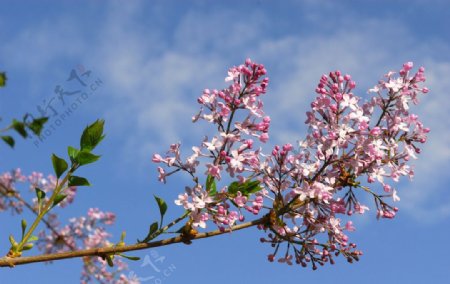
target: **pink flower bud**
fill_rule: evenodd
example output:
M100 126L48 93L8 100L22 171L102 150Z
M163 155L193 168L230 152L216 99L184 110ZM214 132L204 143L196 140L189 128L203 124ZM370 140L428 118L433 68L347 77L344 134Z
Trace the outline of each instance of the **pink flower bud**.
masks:
M292 150L293 148L292 144L288 143L284 145L283 146L283 150L287 152Z
M164 159L158 154L154 154L152 159L152 163L153 162L157 163L164 162Z
M372 129L371 128L370 135L375 136L377 136L381 134L381 129L377 126L375 127Z
M403 69L406 71L408 71L412 69L413 67L413 62L407 62L403 64Z
M264 133L260 135L259 140L264 143L266 143L269 139L269 135L268 133Z

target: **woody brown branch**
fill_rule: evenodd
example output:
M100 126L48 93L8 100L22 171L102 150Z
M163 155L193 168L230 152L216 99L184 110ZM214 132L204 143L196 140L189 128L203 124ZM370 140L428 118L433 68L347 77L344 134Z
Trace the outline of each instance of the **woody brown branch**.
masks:
M25 257L10 258L6 257L0 258L0 267L12 267L25 264L58 260L90 256L100 256L112 255L125 252L132 251L142 250L155 247L159 247L179 243L180 243L186 240L181 236L165 239L148 243L139 243L131 245L109 247L89 249L74 251L50 254ZM233 226L231 228L227 228L223 230L217 230L203 233L199 233L192 237L193 240L211 237L247 228L258 225L267 223L268 219L268 215L266 215L259 219L249 222Z

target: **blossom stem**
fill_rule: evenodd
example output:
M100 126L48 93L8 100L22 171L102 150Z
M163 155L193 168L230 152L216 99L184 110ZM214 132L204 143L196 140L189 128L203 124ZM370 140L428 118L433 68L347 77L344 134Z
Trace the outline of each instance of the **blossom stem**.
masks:
M163 233L164 233L173 226L177 224L178 223L183 220L190 215L191 212L190 211L186 211L184 214L173 221L165 226L161 228L152 235L150 239L153 239L157 237Z
M34 231L41 221L51 208L56 197L61 191L63 187L68 181L69 178L72 174L76 168L77 165L73 165L65 176L61 181L61 183L56 183L56 187L51 196L37 216L33 223L27 232L26 232L21 241L12 253L17 253L21 254L20 253L23 247L28 241L32 235Z

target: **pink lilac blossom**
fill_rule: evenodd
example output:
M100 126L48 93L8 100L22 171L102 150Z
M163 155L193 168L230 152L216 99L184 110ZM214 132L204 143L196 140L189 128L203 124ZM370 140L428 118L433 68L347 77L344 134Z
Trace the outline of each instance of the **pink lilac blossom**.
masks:
M36 188L38 188L45 192L48 197L54 189L56 184L56 177L52 175L45 177L42 173L34 172L28 176L23 175L20 168L18 168L0 175L0 184L2 188L0 199L0 211L4 211L10 209L14 212L20 214L23 210L23 202L21 201L20 192L15 187L17 183L23 183L28 182L30 191L34 193ZM73 186L65 189L64 194L68 196L56 206L58 206L63 208L73 202L77 188ZM37 210L37 198L33 198L33 207Z
M52 227L57 229L54 231L41 230L38 234L39 239L36 244L40 250L47 254L80 249L86 249L106 247L115 245L108 240L112 237L106 230L106 226L112 225L115 221L115 215L110 212L105 212L101 211L97 208L90 208L85 216L71 219L67 225L60 227L56 215L52 214L51 221ZM117 257L113 259L114 265L113 269L109 268L106 260L99 257L83 257L83 269L81 275L81 283L89 283L94 280L100 283L138 283L136 279L130 280L123 274L128 268L127 264Z
M51 175L44 177L42 173L32 172L32 174L27 177L29 184L30 191L34 192L35 188L39 188L46 193L46 196L50 196L56 185L57 180L55 176ZM67 197L56 206L58 206L63 208L72 203L76 194L77 187L73 186L65 189L64 193ZM37 198L34 198L33 201L35 208L37 208Z
M164 180L159 166L160 175L159 180L164 181L169 176L178 171L183 171L196 178L197 169L200 164L199 158L211 159L211 162L205 164L205 175L220 181L226 172L231 177L236 177L241 180L245 179L241 174L247 172L253 172L260 167L259 149L254 149L254 138L264 143L269 139L268 132L270 125L270 117L264 115L262 108L263 104L260 97L265 94L268 84L268 78L264 77L266 70L263 65L246 60L245 64L230 68L226 81L232 83L229 87L220 91L205 89L197 101L201 106L200 112L193 117L193 121L204 120L216 125L218 132L211 140L206 136L199 146L193 147L193 154L185 161L181 161L180 144L173 144L164 157L158 154L154 155L152 160L157 163L161 163L174 170L164 170ZM186 192L179 195L175 203L190 211L194 226L205 227L204 220L211 220L220 227L233 225L238 220L243 220L242 208L257 215L262 207L262 197L247 198L240 192L235 196L228 195L226 187L216 193L211 193L210 188L206 188L199 183L193 186L194 191L187 187ZM231 210L230 201L238 203L236 210ZM241 120L237 121L239 115Z
M261 98L267 91L268 80L264 66L247 59L244 64L230 68L225 81L230 82L230 86L220 91L205 89L197 101L201 106L200 112L193 117L193 122L204 120L216 126L217 132L211 140L205 138L186 161L181 160L180 144L173 144L164 157L158 154L153 155L153 162L164 164L169 168L160 179L165 182L167 177L177 172L185 172L193 178L194 190L189 188L174 202L191 212L191 218L199 227L206 228L208 219L221 228L245 220L244 211L257 215L269 216L269 221L257 226L269 234L260 241L271 244L275 251L267 257L271 262L278 258L279 263L310 265L314 268L327 262L334 264L334 256L343 255L350 262L357 260L362 253L348 238L347 233L356 230L352 221L343 221L355 213L364 215L370 208L359 201L361 194L373 195L378 218L394 218L398 209L387 202L388 197L395 202L400 200L396 189L390 181L398 182L403 175L412 178L414 172L409 162L420 154L419 145L425 143L429 129L422 124L417 115L410 113L410 104L417 104L419 95L428 93L428 89L420 85L425 81L423 66L412 74L413 62L406 62L398 73L390 72L368 92L374 95L366 102L354 93L356 86L350 75L335 71L321 77L315 90L316 96L306 114L309 133L296 147L290 144L274 147L270 154L265 154L254 145L254 137L264 144L269 138L270 118L264 114ZM220 190L213 189L208 183L225 181L235 177L243 187L247 181L255 180L260 182L258 190L250 192L235 191L225 184ZM197 175L199 165L207 167L203 177ZM287 244L285 252L280 252L282 244ZM201 165L200 159L210 160ZM380 187L373 186L376 181Z
M23 210L24 203L21 198L20 194L16 188L16 183L25 182L26 178L21 172L20 168L7 172L0 175L0 212L10 210L14 214L21 214Z

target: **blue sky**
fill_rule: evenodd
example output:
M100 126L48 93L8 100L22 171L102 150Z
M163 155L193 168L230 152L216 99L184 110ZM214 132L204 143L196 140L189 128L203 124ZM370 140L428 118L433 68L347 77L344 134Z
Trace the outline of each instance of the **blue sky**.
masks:
M429 140L416 164L416 176L413 183L406 182L399 184L400 212L394 221L376 221L374 214L354 219L358 229L350 236L365 253L359 263L349 265L341 258L335 266L326 266L316 271L266 262L269 247L259 243L260 232L250 230L196 242L192 246L178 245L155 249L165 260L161 267L176 267L162 283L266 283L302 281L334 281L350 283L425 283L447 283L450 274L447 242L450 237L450 196L448 192L450 161L450 101L447 94L450 89L450 1L280 1L251 0L247 1L90 1L40 1L2 1L0 12L0 69L8 72L8 87L0 91L0 114L5 122L26 112L37 112L36 107L53 96L56 85L73 86L65 81L73 68L92 70L91 75L102 82L89 98L78 105L71 115L59 125L53 120L54 129L44 142L35 145L33 140L19 141L12 152L5 146L0 148L2 172L20 166L26 174L34 170L51 173L50 153L65 154L67 145L77 145L82 128L98 118L106 119L106 138L98 150L104 157L82 172L94 186L79 190L75 204L60 213L63 220L84 214L90 206L117 213L117 223L111 231L118 240L121 230L126 230L129 242L142 237L157 214L152 194L166 198L171 216L177 216L182 211L172 201L183 188L184 178L173 179L165 186L157 182L155 167L150 161L153 153L165 151L170 143L181 141L186 152L210 130L205 123L192 125L190 118L198 109L196 99L204 88L223 88L227 67L239 64L247 57L265 64L271 80L264 111L272 117L271 134L274 143L294 142L305 135L305 113L314 95L314 89L322 73L338 69L350 74L358 84L357 93L363 97L385 72L398 69L407 60L426 67L427 85L431 91L414 110L432 130ZM37 279L46 283L78 283L81 261L68 260L48 265L40 264L0 270L1 283L28 283ZM20 219L4 213L0 215L0 251L8 251L8 234L18 232ZM130 262L130 268L141 277L157 274L154 269ZM57 112L64 112L65 108L58 100L54 105ZM134 254L144 258L150 251L141 251ZM67 96L67 103L76 101Z

